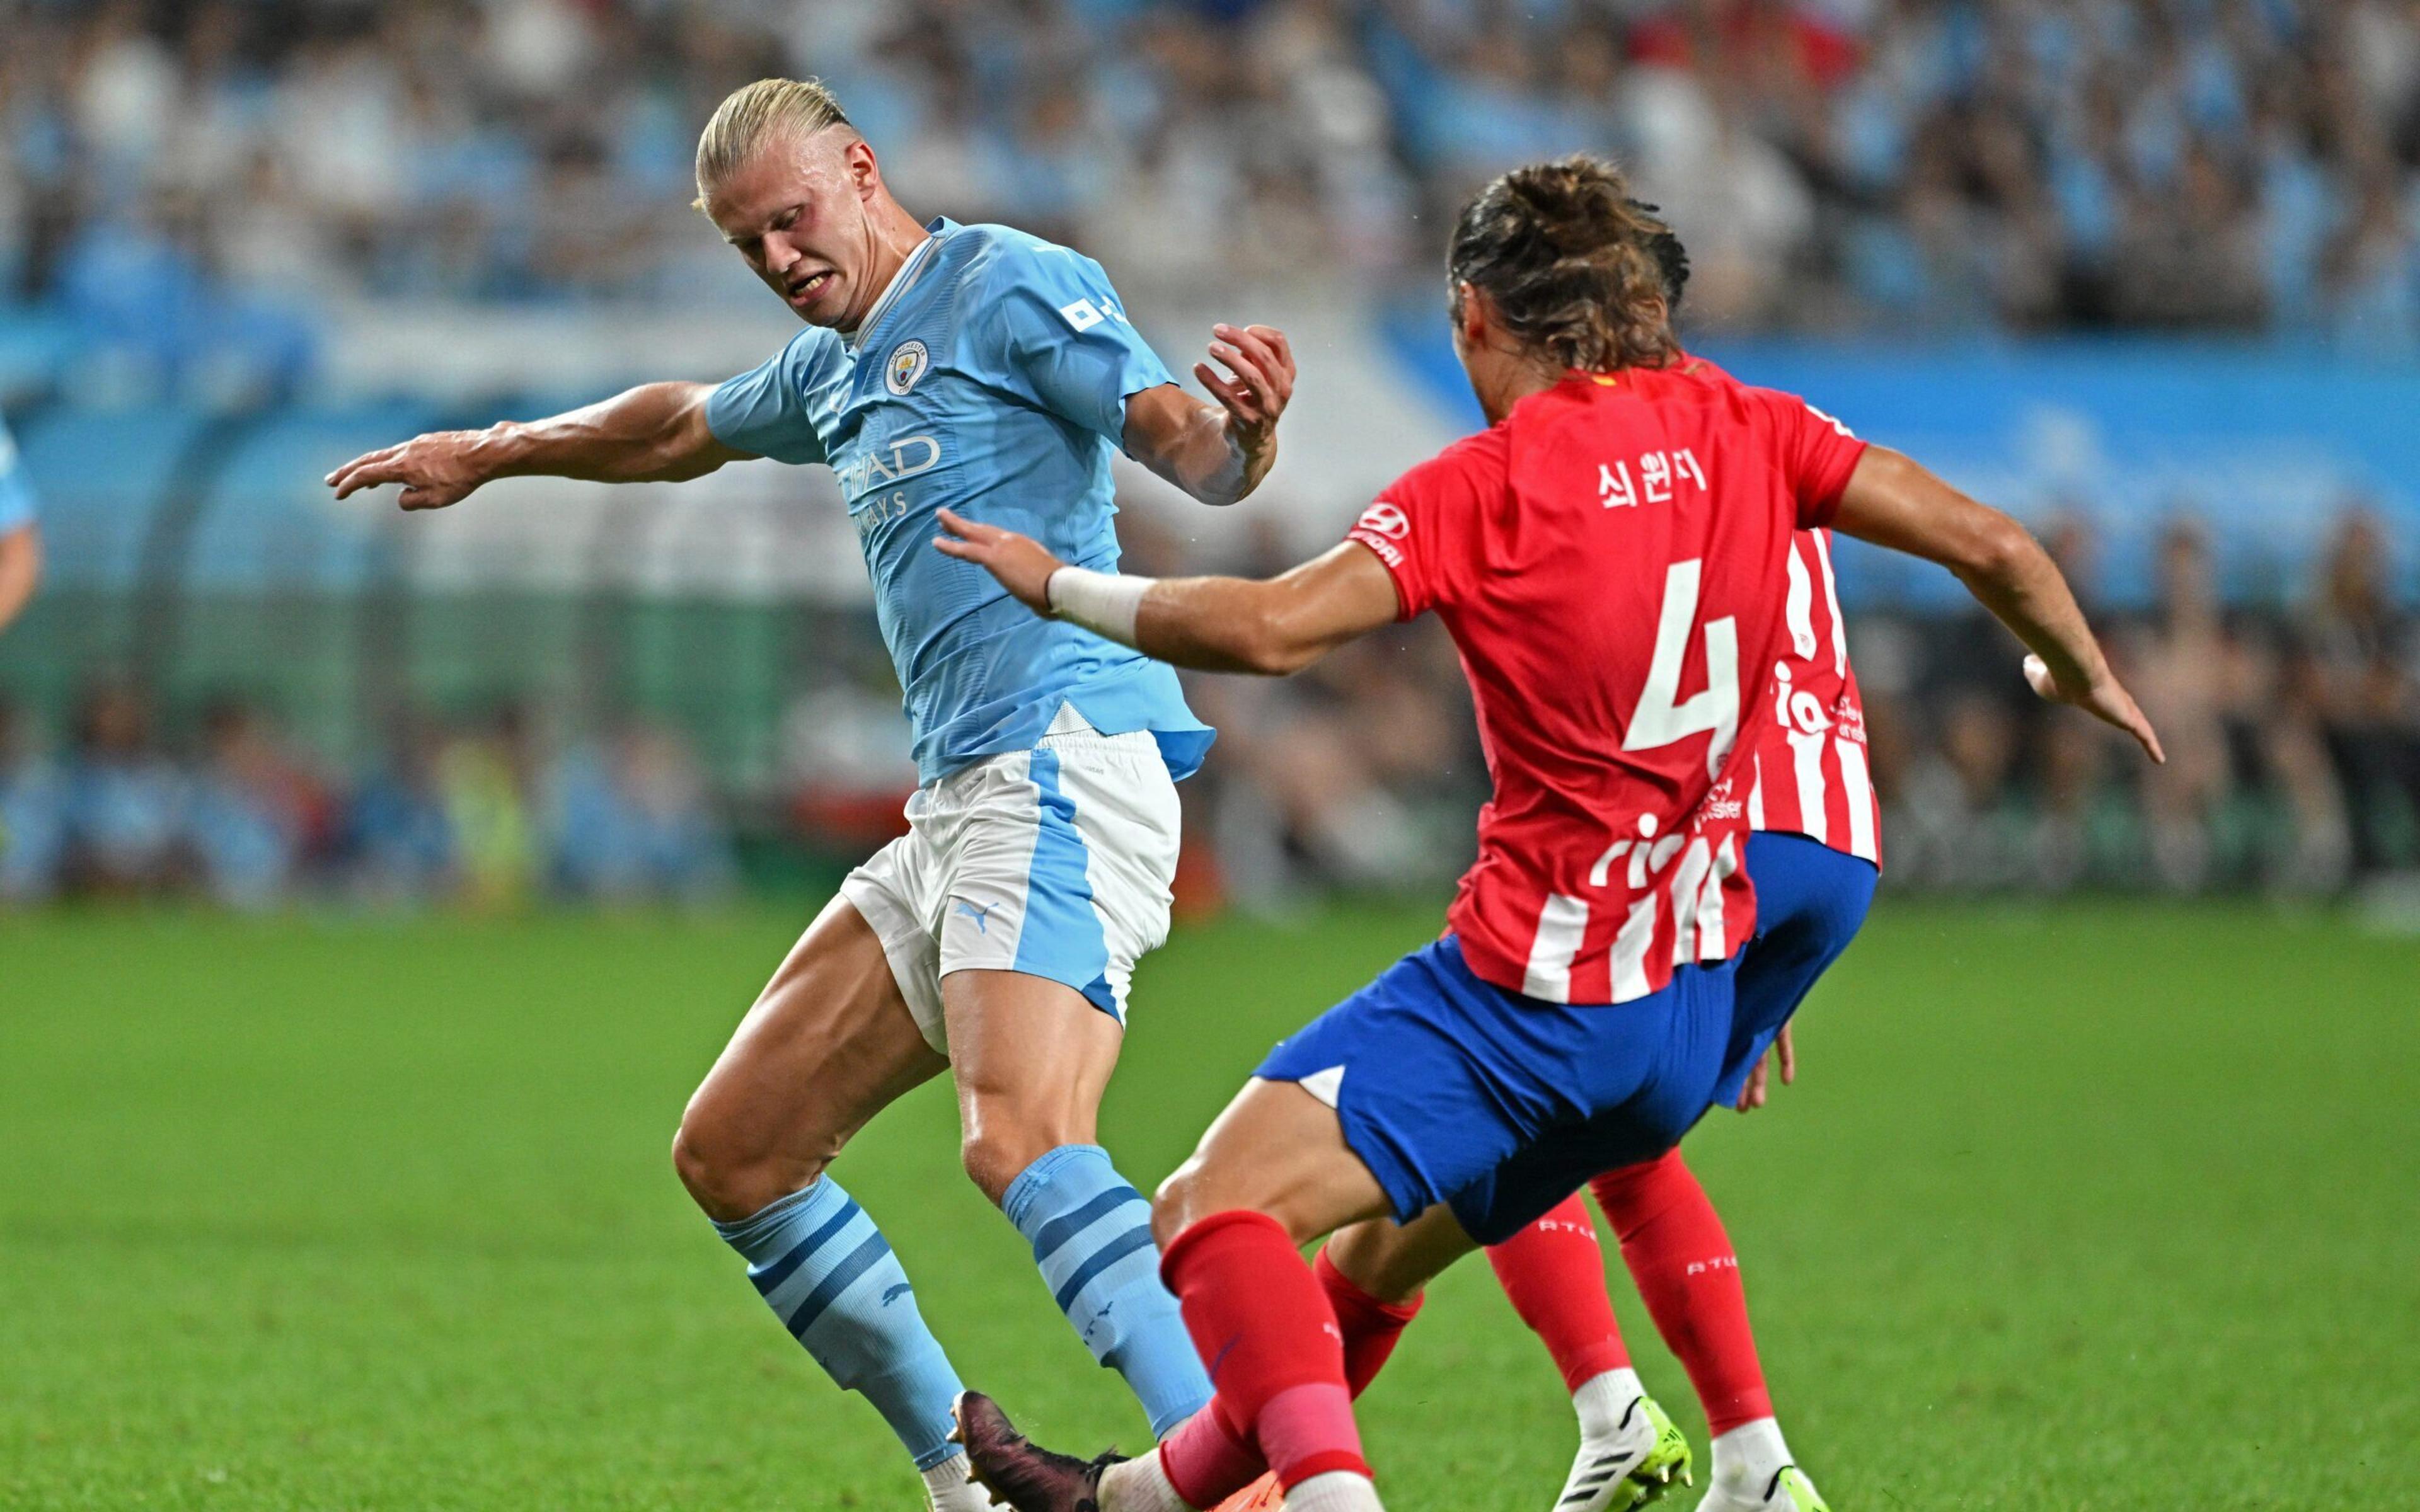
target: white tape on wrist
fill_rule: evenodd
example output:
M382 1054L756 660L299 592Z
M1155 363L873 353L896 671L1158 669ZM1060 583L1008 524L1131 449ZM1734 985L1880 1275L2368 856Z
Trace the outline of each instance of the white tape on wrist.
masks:
M1064 565L1053 572L1047 583L1047 598L1054 616L1079 625L1121 644L1132 647L1137 645L1137 624L1140 603L1157 579L1146 577L1105 573Z

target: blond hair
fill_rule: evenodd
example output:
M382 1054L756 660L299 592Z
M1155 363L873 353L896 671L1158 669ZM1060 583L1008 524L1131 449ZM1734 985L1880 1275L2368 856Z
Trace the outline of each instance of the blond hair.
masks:
M695 157L696 208L705 209L712 188L747 161L775 133L792 134L800 140L831 127L851 126L831 91L818 79L796 80L769 77L746 85L725 97L701 133Z

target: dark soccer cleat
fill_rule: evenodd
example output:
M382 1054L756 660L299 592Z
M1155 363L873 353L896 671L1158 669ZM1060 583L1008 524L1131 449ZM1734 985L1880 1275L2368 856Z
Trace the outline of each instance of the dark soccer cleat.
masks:
M1099 1485L1104 1470L1123 1458L1109 1453L1089 1461L1040 1448L1019 1433L997 1403L979 1392L963 1392L953 1409L956 1428L953 1436L966 1450L973 1478L999 1504L1003 1503L1019 1512L1100 1512Z

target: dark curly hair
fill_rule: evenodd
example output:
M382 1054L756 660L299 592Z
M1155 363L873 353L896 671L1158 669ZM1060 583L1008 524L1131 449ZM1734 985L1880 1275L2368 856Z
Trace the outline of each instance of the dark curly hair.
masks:
M1466 283L1488 294L1513 336L1565 367L1592 371L1668 365L1681 350L1670 322L1689 273L1687 253L1655 208L1634 198L1621 173L1608 162L1583 154L1510 171L1482 189L1461 212L1450 241L1448 270L1459 315L1460 286Z

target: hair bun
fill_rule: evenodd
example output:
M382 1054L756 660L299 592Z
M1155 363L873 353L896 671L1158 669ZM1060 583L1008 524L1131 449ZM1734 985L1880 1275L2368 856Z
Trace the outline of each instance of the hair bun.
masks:
M1520 170L1506 177L1516 199L1528 212L1529 221L1539 237L1560 256L1599 253L1618 231L1615 208L1626 195L1616 193L1621 186L1606 165L1584 159L1566 159Z

